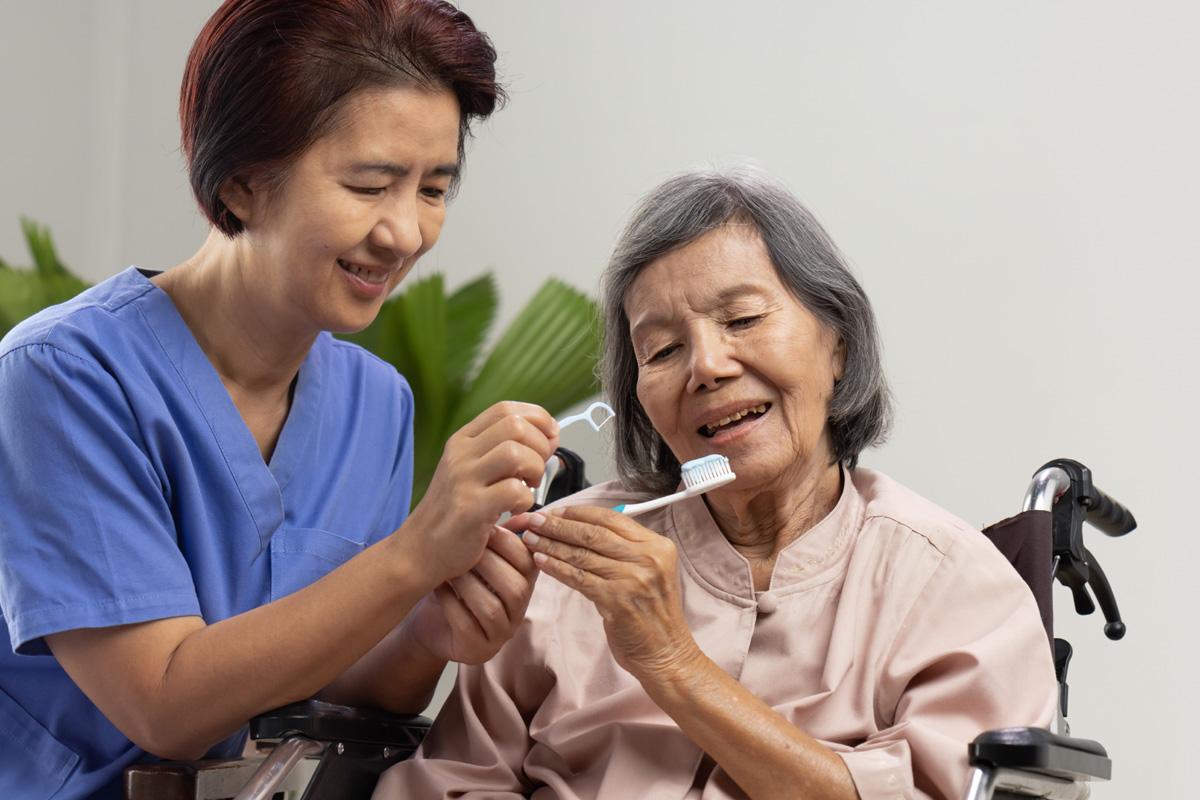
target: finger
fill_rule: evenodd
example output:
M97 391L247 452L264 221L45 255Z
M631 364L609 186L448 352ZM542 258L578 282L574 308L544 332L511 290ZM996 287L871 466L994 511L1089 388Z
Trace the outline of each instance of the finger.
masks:
M504 401L491 406L462 429L463 434L475 439L484 439L484 445L494 446L500 439L515 438L518 432L528 435L536 435L545 440L553 440L556 447L559 433L557 421L543 408L533 404L511 401ZM548 459L553 450L551 446L542 460Z
M525 575L499 555L489 550L484 555L474 569L475 573L502 603L509 626L520 622L524 615L537 574L536 568L533 563L532 554L526 550L523 557L528 560L532 575Z
M630 562L613 559L584 548L539 535L530 531L523 538L523 543L532 551L535 562L538 554L547 555L604 579L609 580L628 573L631 568Z
M478 575L471 571L451 580L451 583L458 595L489 641L502 637L508 626L509 619L507 610L499 597Z
M486 633L464 603L452 589L444 584L435 589L435 597L444 614L449 628L462 635L486 640Z
M627 515L606 507L578 505L564 508L556 508L549 514L563 519L603 527L630 541L635 542L656 538L662 535L643 526L634 519Z
M460 432L468 436L476 436L489 427L497 420L503 417L514 413L519 414L524 410L532 411L541 407L515 401L500 401L485 409L461 428Z
M528 578L535 576L537 571L529 551L522 543L520 537L512 531L498 525L494 528L487 547L519 572L518 573Z
M476 496L476 500L481 506L494 512L494 517L498 519L500 515L506 512L517 516L529 510L534 505L534 491L522 479L513 477L497 482L485 487L481 493Z
M520 442L509 440L501 442L489 451L478 455L472 472L482 484L487 485L512 477L518 478L528 485L535 487L540 484L545 468L545 460L538 451Z
M530 513L519 513L509 518L497 526L513 533L518 536L526 531L529 527Z
M565 543L617 560L628 561L636 557L638 553L638 544L605 526L569 519L555 513L546 514L534 513L528 516L528 528L522 539L528 544L531 534Z
M605 581L597 576L545 553L538 552L533 556L536 563L541 571L569 587L579 592L595 604L599 602Z

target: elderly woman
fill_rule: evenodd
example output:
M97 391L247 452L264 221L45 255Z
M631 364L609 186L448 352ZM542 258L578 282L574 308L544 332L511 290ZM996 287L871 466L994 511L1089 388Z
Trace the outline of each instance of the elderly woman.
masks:
M375 797L696 798L956 798L965 780L967 743L981 731L1002 725L1048 725L1054 709L1055 678L1034 598L1016 573L980 532L877 472L855 466L861 451L884 436L889 405L870 304L823 229L788 192L755 172L740 170L724 174L694 173L666 182L647 196L617 246L605 279L607 340L603 375L617 415L617 458L623 484L602 484L567 500L564 508L516 519L543 573L521 629L490 663L461 669L456 688L416 760L396 766L382 781ZM609 507L676 488L681 463L712 452L729 457L738 479L705 495L632 519Z

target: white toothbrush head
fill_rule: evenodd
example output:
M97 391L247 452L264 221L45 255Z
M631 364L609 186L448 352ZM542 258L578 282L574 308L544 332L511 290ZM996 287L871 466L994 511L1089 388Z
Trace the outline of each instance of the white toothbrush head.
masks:
M703 493L733 481L736 477L726 456L713 454L686 462L681 467L681 475L686 493L691 496Z
M696 496L733 481L736 477L727 458L720 455L711 455L685 462L681 467L681 474L685 489L672 494L633 504L622 504L612 508L618 512L633 515L657 509L684 499Z

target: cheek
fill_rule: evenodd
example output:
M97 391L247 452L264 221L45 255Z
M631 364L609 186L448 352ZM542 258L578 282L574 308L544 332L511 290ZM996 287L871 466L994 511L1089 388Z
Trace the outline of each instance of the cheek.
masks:
M421 248L417 255L423 254L432 248L440 238L440 233L445 221L446 213L445 205L434 208L431 208L428 213L422 215L419 225L422 241Z
M670 377L658 371L639 376L636 386L636 395L653 426L662 436L670 437L676 430L679 425L676 410L671 400Z

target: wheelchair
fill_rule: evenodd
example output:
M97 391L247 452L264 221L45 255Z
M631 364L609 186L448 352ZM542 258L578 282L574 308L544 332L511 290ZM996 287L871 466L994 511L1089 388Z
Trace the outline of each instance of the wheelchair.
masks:
M969 746L970 779L963 800L1034 797L1055 800L1078 800L1090 796L1090 782L1111 779L1111 759L1099 742L1069 737L1067 674L1073 650L1067 641L1053 636L1052 582L1057 580L1071 590L1076 612L1085 616L1094 612L1098 603L1105 619L1104 634L1113 641L1123 638L1126 629L1107 578L1099 563L1082 541L1085 523L1112 537L1120 537L1137 528L1133 514L1094 485L1090 470L1075 460L1061 459L1046 463L1033 476L1020 514L983 530L1016 567L1036 597L1052 651L1059 688L1057 733L1038 728L1005 728L982 733Z
M1111 640L1121 639L1125 632L1112 591L1100 564L1082 542L1085 523L1111 536L1122 536L1137 527L1132 514L1093 484L1090 470L1076 461L1061 459L1047 463L1033 475L1021 513L983 530L1020 573L1035 595L1053 654L1059 685L1057 733L1036 727L999 729L982 733L967 748L971 772L963 800L1007 800L1030 797L1078 800L1088 797L1090 782L1111 778L1111 761L1100 743L1070 737L1067 722L1067 672L1072 652L1068 642L1053 637L1052 585L1055 578L1071 589L1077 613L1090 614L1096 610L1088 586L1106 618L1105 633ZM130 766L124 775L126 800L347 800L368 797L383 770L414 753L432 722L427 718L351 708L310 700L271 711L250 721L250 737L266 755L248 759L180 764L145 764ZM562 447L556 452L557 470L546 499L547 503L587 488L583 460Z

